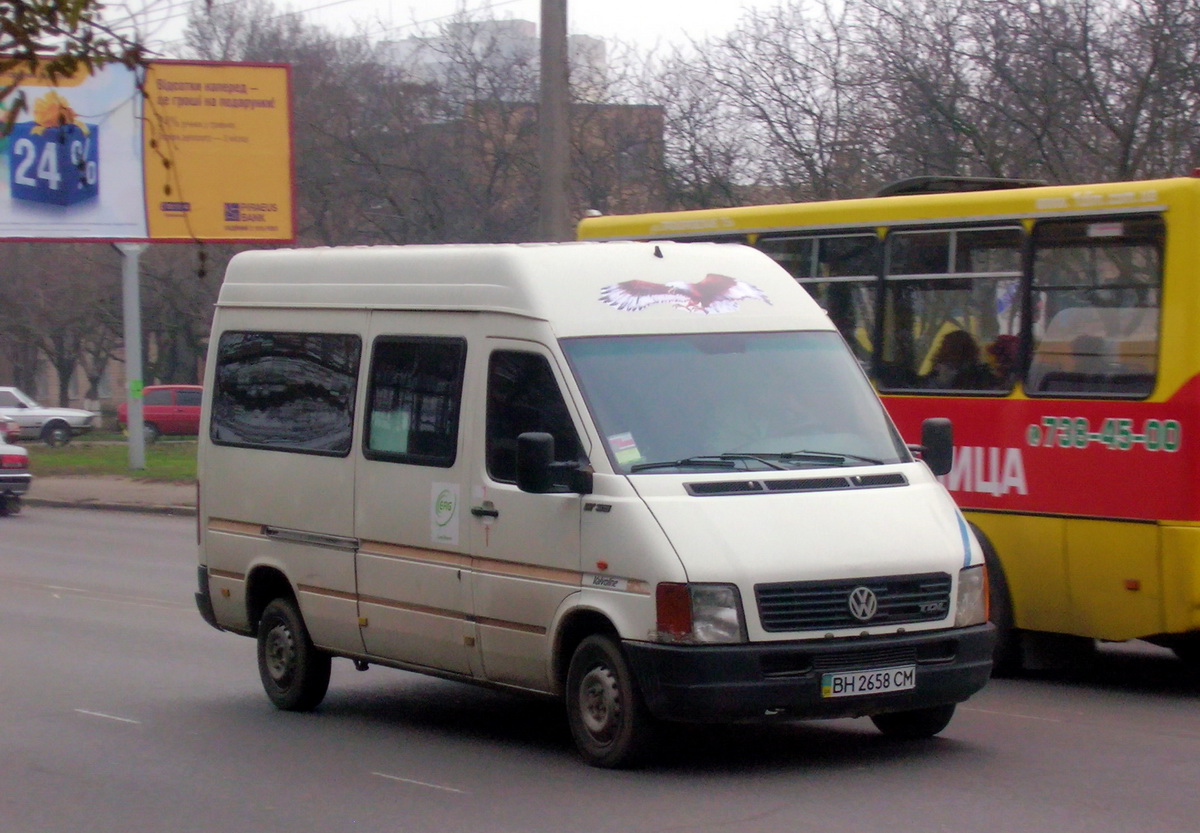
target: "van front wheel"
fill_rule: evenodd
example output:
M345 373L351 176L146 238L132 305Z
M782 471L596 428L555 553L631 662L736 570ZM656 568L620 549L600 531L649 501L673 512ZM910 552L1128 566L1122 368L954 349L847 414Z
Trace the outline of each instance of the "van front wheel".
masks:
M871 716L871 720L879 731L888 736L900 739L922 739L935 736L948 726L955 712L955 704L946 705L908 711L888 713Z
M566 705L571 733L581 754L589 765L607 768L621 768L635 765L643 759L652 741L654 720L645 707L628 664L617 642L608 636L592 635L582 641L573 654L568 671L566 689Z
M278 598L268 604L261 617L258 630L257 651L260 676L267 696L278 709L292 711L310 711L320 703L328 689L331 667L331 656L313 645L296 604L292 599Z

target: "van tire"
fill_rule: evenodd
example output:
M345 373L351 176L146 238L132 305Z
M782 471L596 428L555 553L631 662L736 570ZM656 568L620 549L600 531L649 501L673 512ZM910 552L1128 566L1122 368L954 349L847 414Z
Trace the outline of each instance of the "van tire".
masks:
M143 427L143 434L144 442L148 444L155 444L161 435L161 433L157 426L153 423L145 423Z
M916 710L872 715L871 719L878 730L889 737L906 740L930 738L938 734L948 726L955 712L956 703Z
M592 634L579 643L572 656L567 675L565 699L569 726L578 750L588 764L603 768L624 768L634 766L643 761L653 741L654 720L645 706L628 663L618 643L610 636Z
M295 601L289 598L276 598L267 605L259 621L257 640L258 663L261 680L268 697L277 708L288 711L311 711L322 701L328 689L331 669L331 656L313 645Z

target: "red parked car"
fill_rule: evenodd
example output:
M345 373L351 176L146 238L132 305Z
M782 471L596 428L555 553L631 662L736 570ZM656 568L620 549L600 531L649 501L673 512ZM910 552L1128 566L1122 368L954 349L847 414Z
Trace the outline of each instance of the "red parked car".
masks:
M199 430L202 386L197 385L160 385L144 387L142 404L145 438L147 442L154 442L161 435L196 436ZM118 420L123 430L127 429L128 408L126 402L118 405Z

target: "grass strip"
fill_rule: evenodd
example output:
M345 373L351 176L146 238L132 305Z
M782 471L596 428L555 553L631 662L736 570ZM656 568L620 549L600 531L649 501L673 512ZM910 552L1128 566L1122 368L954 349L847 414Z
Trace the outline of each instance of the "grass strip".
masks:
M145 447L146 469L136 470L129 468L129 450L126 442L91 442L76 440L65 446L56 448L33 442L24 445L29 454L31 472L36 476L122 476L137 480L165 482L194 482L196 478L196 441L162 441Z

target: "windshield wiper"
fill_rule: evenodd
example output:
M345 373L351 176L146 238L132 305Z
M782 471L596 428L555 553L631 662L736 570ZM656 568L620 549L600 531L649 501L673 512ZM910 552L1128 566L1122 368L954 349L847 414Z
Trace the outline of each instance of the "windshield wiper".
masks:
M789 461L796 461L827 462L840 465L849 460L853 460L874 465L883 465L882 460L849 453L841 453L804 450L785 452L778 455L780 460Z
M732 469L736 468L736 461L752 460L773 469L782 470L786 468L766 459L762 455L746 453L726 453L718 455L699 455L678 460L640 463L635 464L630 467L630 473L656 468L700 468L707 467L711 468Z

